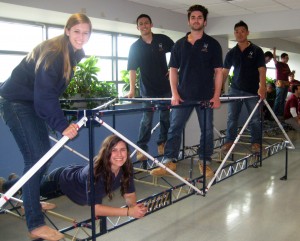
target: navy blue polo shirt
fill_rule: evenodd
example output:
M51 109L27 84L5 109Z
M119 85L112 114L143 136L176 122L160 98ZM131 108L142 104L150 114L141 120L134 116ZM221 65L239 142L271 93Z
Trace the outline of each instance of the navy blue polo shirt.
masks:
M256 95L259 88L259 73L258 68L265 67L265 59L263 50L259 47L255 45L250 42L250 45L242 52L237 45L228 52L225 58L224 68L229 69L233 66L234 68L234 75L232 80L231 87L238 90L242 90Z
M188 34L187 32L186 36L177 41L175 44L171 54L170 67L179 69L179 81L178 90L180 97L184 100L209 100L213 97L214 91L214 80L215 68L222 68L223 63L222 60L222 50L218 41L204 33L201 39L197 40L193 45L187 41Z
M174 43L170 38L165 35L161 34L153 34L153 38L151 44L147 44L141 37L135 42L131 45L129 53L127 70L137 70L137 68L140 68L140 92L142 96L153 97L167 97L170 93L170 85L168 75L168 68L166 58L166 53L171 52L172 47Z
M85 166L75 165L70 165L63 170L60 175L59 180L59 184L62 192L71 200L75 203L79 205L90 205L89 190L90 190L89 181L89 165ZM101 176L95 185L95 204L101 204L103 199L107 194L105 190L105 185ZM115 190L120 187L121 183L121 179L123 171L120 169L119 173L114 179L112 185L113 185L112 190ZM132 176L129 183L129 187L127 193L131 193L135 192L135 188L134 183L133 176Z

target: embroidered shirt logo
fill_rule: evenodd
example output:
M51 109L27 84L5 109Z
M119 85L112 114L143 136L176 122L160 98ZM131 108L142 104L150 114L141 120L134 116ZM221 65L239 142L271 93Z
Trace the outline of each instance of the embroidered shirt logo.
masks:
M252 59L253 57L253 51L250 51L248 55L248 58Z
M200 50L203 52L208 52L208 44L204 44L202 49Z
M159 47L159 51L164 51L163 46L162 42L161 44L160 42L158 46Z

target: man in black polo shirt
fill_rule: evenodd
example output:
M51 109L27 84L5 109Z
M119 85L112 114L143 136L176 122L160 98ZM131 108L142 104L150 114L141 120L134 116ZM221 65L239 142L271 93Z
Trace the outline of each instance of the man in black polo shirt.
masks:
M238 44L228 52L225 58L223 72L223 81L225 82L231 67L234 67L232 82L230 87L229 94L231 96L252 96L259 95L260 99L264 99L266 94L266 73L265 58L263 50L259 47L248 41L247 37L249 34L247 23L240 21L234 26L234 34ZM249 114L249 116L257 103L258 99L256 98L251 98L240 101L228 102L228 112L227 129L225 143L222 147L222 152L227 152L231 147L237 135L238 123L239 116L242 108L243 103L244 103ZM260 150L261 136L260 117L258 109L254 114L250 122L251 142L252 143L251 148L252 152L259 152Z
M140 67L140 93L143 98L170 98L171 94L169 79L168 68L166 58L166 53L170 52L174 43L168 36L161 34L153 34L151 30L153 26L150 16L142 14L136 20L137 28L140 32L141 36L137 41L133 43L130 49L127 68L130 73L130 91L128 95L129 99L135 97L136 70ZM140 125L139 135L137 145L144 150L148 151L147 143L149 142L151 135L153 112L144 112ZM160 131L159 138L157 142L158 148L158 154L161 155L164 153L164 147L167 137L167 133L170 125L169 116L169 110L160 111ZM137 151L137 160L143 161L148 158L141 153ZM149 103L143 103L143 107L150 107L154 105L148 102Z
M191 31L175 43L174 47L171 53L170 66L170 79L172 94L172 105L186 104L185 108L173 108L171 114L171 123L168 134L168 139L165 146L165 152L163 162L167 167L174 171L176 170L176 163L174 163L178 157L180 148L182 131L194 108L196 110L201 131L199 154L200 162L200 171L203 172L202 162L206 159L206 164L210 164L213 151L213 108L218 108L220 105L220 95L222 83L222 50L220 44L213 38L204 33L204 29L207 23L207 17L208 11L203 5L193 5L188 10L188 21ZM168 174L164 168L156 168L149 173L152 175L158 176ZM188 105L197 101L211 102L211 106L207 108L197 105L198 106ZM211 176L215 173L206 165L206 176ZM206 135L203 135L204 127Z

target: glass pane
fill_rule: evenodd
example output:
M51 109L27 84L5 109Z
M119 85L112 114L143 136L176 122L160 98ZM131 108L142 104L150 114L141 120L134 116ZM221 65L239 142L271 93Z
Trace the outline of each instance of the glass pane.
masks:
M2 82L6 80L11 74L12 70L17 66L24 57L23 55L4 55L0 54L0 69L1 77L0 82Z
M49 39L63 34L64 32L64 28L60 28L50 27L48 29L48 37Z
M123 93L123 88L124 84L118 84L118 96L121 97L126 95L127 93L128 92L124 93L126 92Z
M43 28L40 26L36 26L16 23L8 22L4 22L0 21L0 26L1 32L6 34L1 34L0 43L0 48L1 50L5 50L20 51L29 52L37 45L41 42L43 41ZM21 34L21 38L20 40L20 36Z
M117 37L118 56L119 57L128 57L130 47L138 38L139 37L135 37L123 36L121 35Z
M267 69L266 76L273 79L276 79L276 69L274 60L273 59L268 63L266 65Z
M106 34L97 33L93 32L88 42L84 47L84 52L85 50L86 55L103 56L112 56L112 35Z
M118 63L118 81L122 81L121 76L122 78L121 71L123 70L127 70L127 62L129 61L125 60L119 60Z
M100 71L98 75L98 79L102 81L111 81L113 80L112 75L112 60L108 59L102 59L100 58L97 65L100 67Z
M276 69L272 68L268 68L267 71L266 76L273 79L276 79Z
M275 68L275 64L273 59L268 63L267 62L266 67L269 68Z

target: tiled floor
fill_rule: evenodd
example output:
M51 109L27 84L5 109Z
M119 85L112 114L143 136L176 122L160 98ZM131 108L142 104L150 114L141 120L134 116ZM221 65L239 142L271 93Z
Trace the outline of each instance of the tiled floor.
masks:
M265 160L262 167L256 168L251 168L220 183L211 187L206 197L195 195L187 198L179 202L111 232L101 236L96 240L109 241L170 241L183 241L187 240L216 241L293 241L300 240L300 231L299 227L300 219L300 174L300 158L299 154L300 140L300 133L288 132L297 149L288 151L289 159L288 181L280 181L284 173L285 152L283 151ZM0 217L0 240L7 241L20 241L29 240L26 236L25 221L4 213ZM79 221L89 217L89 208L76 206L64 197L53 200L59 207L54 211L75 218ZM137 192L140 199L160 189L153 186L137 183ZM123 205L123 201L116 196L114 204ZM59 227L64 222L56 218L52 218Z

